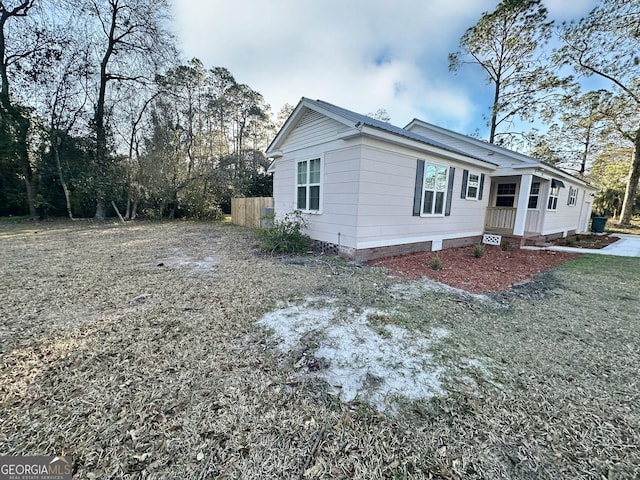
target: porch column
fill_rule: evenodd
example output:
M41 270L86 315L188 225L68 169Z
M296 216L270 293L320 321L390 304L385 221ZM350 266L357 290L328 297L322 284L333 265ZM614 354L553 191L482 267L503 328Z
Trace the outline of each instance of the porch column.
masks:
M516 218L515 218L513 234L517 236L523 236L525 232L529 197L531 189L533 175L529 174L521 175L520 187L517 205Z

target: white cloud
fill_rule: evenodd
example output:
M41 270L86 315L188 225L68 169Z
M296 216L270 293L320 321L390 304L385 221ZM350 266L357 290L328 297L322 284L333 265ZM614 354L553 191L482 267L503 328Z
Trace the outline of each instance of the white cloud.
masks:
M544 0L544 4L548 11L550 17L560 22L568 20L577 20L586 15L599 3L598 0L574 0L570 1L564 0Z
M322 99L364 113L386 107L395 124L403 124L416 116L425 117L425 113L437 119L444 115L458 123L475 114L471 100L449 83L440 78L447 74L447 53L456 46L460 34L473 23L481 11L491 7L493 1L459 0L452 2L443 0L431 1L412 0L399 3L385 0L326 0L321 2L293 0L273 0L269 2L243 0L232 3L224 1L182 0L176 3L174 15L185 58L198 57L208 66L225 66L240 81L261 92L276 112L285 102L294 104L303 96ZM429 67L420 67L420 59L428 58Z
M477 21L483 11L491 11L498 2L494 0L406 0L395 2L384 0L238 0L234 2L223 0L181 0L175 3L174 17L185 58L199 57L207 67L220 66L228 68L239 82L245 83L261 93L276 113L284 103L296 104L302 96L322 99L365 114L385 107L396 125L402 125L416 117L462 131L470 132L483 123L481 116L486 106L486 100L473 95L484 87L482 75L471 67L465 69L464 75L454 75L448 71L448 53L456 50L460 36ZM578 2L547 0L548 8L559 15L573 15L582 11L568 6Z

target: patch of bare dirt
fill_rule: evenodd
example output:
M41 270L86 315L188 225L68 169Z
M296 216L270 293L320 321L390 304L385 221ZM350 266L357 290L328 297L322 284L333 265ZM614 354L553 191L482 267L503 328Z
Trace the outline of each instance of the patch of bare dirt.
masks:
M372 265L386 267L391 274L407 280L413 280L426 277L460 289L475 293L502 291L514 285L530 280L537 274L576 258L577 254L544 250L511 249L503 250L499 247L486 245L484 255L479 258L474 257L474 246L448 249L437 252L421 252L373 261ZM434 269L434 264L439 259L440 269Z

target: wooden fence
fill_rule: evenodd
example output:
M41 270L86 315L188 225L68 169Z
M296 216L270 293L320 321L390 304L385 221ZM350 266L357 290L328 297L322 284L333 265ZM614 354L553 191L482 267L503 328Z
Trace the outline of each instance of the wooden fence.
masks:
M273 197L251 197L249 198L232 198L231 203L231 209L232 223L243 226L261 227L261 218L263 214L263 208L273 208Z

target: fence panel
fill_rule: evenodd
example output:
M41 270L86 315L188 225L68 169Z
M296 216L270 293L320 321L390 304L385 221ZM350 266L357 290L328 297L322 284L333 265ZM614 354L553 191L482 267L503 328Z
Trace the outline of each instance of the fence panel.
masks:
M512 234L515 223L516 208L500 207L489 207L487 210L485 220L485 230L493 230L504 231Z
M272 208L274 203L273 201L273 197L251 197L247 198L232 198L231 203L231 207L232 223L243 226L260 227L263 208Z

